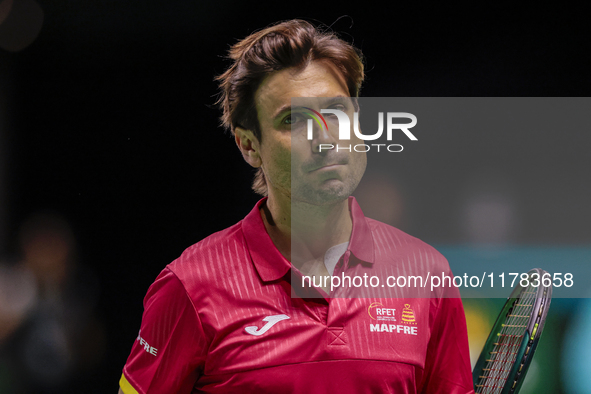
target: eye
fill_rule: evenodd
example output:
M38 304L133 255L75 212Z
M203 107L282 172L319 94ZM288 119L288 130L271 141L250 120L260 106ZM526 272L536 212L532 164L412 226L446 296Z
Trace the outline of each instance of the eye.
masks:
M338 103L330 106L329 109L331 109L338 110L343 112L347 112L347 108L345 105ZM327 113L322 115L327 119L336 119L337 117L337 115L332 113Z
M327 108L338 110L346 113L348 110L348 106L342 103L334 103L334 104ZM329 113L327 113L323 115L325 118L332 118L336 119L337 115L335 114Z
M297 113L291 113L291 114L287 116L283 119L282 123L286 125L291 125L296 124L296 123L301 121L302 119L302 115Z

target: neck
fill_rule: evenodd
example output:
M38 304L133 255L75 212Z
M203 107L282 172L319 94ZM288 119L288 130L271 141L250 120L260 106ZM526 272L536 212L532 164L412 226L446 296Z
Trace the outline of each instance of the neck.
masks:
M349 241L352 230L352 222L347 199L328 205L317 206L302 202L293 202L287 197L282 198L270 193L266 203L261 208L261 215L267 231L275 245L283 256L297 266L311 260L323 258L325 253L330 247Z

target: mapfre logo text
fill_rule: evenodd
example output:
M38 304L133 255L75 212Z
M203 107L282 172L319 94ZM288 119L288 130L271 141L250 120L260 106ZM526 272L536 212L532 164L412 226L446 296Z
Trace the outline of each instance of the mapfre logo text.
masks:
M376 321L376 324L370 323L369 328L371 332L382 332L412 335L418 335L418 330L413 310L412 309L409 304L405 304L402 314L402 324L386 324L385 321L394 322L396 321L396 309L383 307L385 306L379 302L373 302L368 308L368 313L370 318Z

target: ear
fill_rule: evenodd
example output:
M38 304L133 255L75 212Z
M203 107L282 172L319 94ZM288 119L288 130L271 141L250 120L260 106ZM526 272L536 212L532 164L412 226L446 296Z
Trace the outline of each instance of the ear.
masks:
M250 130L245 129L241 127L236 127L234 130L236 143L244 158L246 162L250 164L253 168L258 168L262 165L262 161L260 155L260 147L258 139L254 135L254 133Z

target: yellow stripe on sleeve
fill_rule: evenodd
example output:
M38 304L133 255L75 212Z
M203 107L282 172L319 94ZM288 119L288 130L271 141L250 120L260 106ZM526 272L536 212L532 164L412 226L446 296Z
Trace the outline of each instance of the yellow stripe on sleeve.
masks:
M122 375L119 384L124 394L139 394L127 380L124 375L123 373Z

